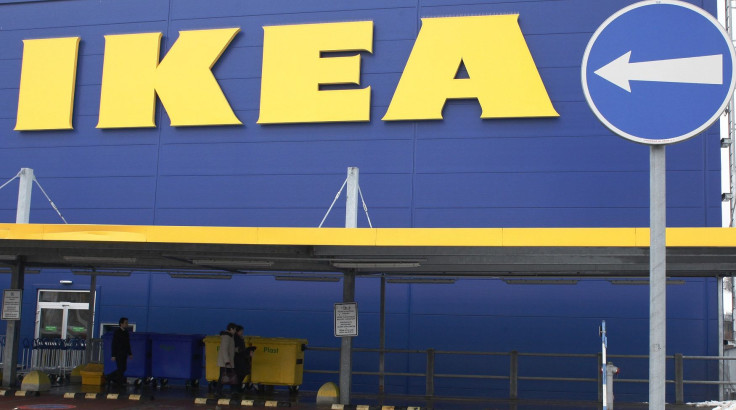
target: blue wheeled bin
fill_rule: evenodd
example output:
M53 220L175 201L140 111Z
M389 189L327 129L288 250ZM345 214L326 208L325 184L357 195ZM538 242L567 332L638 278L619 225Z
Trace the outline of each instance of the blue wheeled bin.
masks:
M151 336L152 364L152 376L159 379L161 385L167 384L169 379L184 379L187 387L197 387L202 376L203 358L203 334L155 334Z
M127 369L125 373L125 377L132 377L136 378L136 386L145 381L150 381L151 371L151 334L140 332L130 332L130 341L132 356L127 362ZM108 374L115 370L116 366L115 362L111 360L111 345L114 332L107 332L103 337L104 373Z

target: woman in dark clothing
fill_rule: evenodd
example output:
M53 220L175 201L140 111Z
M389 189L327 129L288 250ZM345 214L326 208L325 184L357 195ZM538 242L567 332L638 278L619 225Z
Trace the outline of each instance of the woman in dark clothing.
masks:
M246 376L250 374L251 366L251 360L252 352L255 348L246 346L243 334L244 326L238 325L234 336L235 350L234 366L237 377L241 384L239 387L241 391Z

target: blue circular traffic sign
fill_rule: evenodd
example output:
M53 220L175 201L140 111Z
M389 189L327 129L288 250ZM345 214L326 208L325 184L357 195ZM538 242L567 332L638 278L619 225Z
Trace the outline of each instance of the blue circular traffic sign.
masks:
M594 33L585 50L581 70L582 85L585 97L592 111L605 126L618 135L633 141L646 144L669 144L687 139L703 131L717 120L730 101L736 81L734 74L735 53L729 35L713 17L705 11L691 4L674 0L649 0L636 3L620 10L607 19Z

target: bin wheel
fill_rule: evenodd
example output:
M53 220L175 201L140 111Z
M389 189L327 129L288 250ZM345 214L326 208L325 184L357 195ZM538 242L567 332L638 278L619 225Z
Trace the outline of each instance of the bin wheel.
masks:
M289 393L292 394L297 394L299 390L299 386L298 385L296 386L289 386Z

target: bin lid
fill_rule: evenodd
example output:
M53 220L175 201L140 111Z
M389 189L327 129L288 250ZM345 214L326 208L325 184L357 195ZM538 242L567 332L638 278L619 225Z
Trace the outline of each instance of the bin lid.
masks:
M220 343L220 336L218 335L208 335L203 338L204 343Z
M80 369L81 372L96 373L101 373L103 372L104 364L102 363L89 363L84 366L84 367Z
M268 337L250 336L246 336L245 339L247 343L258 344L278 344L299 345L308 343L307 339L286 338L280 337Z
M156 340L160 339L175 340L187 340L192 339L201 340L206 335L200 334L172 334L156 333L150 335L151 338Z

